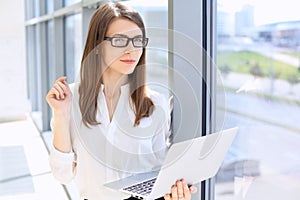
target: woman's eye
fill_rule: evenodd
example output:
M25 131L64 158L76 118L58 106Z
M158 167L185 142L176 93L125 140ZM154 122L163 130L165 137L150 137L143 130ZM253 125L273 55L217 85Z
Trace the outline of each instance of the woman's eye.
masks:
M143 38L135 38L134 40L137 42L143 42Z
M123 38L115 38L115 42L121 43L119 42L124 42L126 40Z

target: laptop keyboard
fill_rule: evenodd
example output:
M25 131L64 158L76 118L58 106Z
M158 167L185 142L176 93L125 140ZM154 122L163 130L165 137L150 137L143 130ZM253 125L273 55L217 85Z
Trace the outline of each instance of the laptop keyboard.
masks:
M147 196L148 195L150 194L153 186L156 180L156 178L154 178L149 180L130 186L122 189L129 192L138 194Z

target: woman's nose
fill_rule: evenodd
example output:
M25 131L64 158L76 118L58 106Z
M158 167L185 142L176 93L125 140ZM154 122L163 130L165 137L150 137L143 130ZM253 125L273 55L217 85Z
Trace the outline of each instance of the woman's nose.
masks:
M125 49L124 54L130 54L132 52L128 50L126 50Z
M124 53L126 52L130 53L134 51L135 47L133 45L132 41L129 41L128 45L127 45L125 50Z

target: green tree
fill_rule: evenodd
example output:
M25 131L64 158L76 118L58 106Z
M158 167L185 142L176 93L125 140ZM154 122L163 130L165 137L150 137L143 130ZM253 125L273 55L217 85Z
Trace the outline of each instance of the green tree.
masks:
M264 76L261 68L256 62L255 64L251 66L250 71L250 72L255 78L258 77L263 77Z
M228 77L227 76L230 72L231 71L230 67L226 64L222 65L219 67L219 69L221 73L224 77Z
M290 84L291 88L290 93L293 93L293 89L294 85L298 84L300 82L300 78L294 74L290 74L289 76L288 74L288 81Z

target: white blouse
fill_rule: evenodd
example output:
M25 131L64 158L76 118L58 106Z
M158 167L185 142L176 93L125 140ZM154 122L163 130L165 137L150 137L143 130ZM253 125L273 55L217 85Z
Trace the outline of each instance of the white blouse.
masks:
M110 120L102 85L98 97L98 110L96 116L97 121L101 124L87 128L81 121L81 115L78 103L78 89L79 83L69 84L73 94L72 117L70 128L73 152L67 153L63 153L57 150L53 147L50 153L49 160L53 175L63 184L67 184L74 179L81 197L91 200L96 200L105 198L105 200L121 200L130 196L119 192L113 191L103 186L103 184L112 181L137 173L149 171L158 169L162 164L168 147L167 140L170 134L170 104L163 95L153 91L149 91L149 95L155 106L152 116L141 119L139 126L133 126L135 118L130 97L128 84L121 87L121 94L113 117L111 121ZM73 172L72 168L73 161L78 164Z

